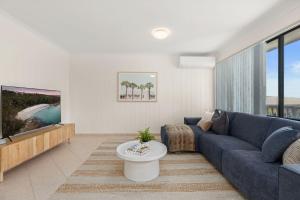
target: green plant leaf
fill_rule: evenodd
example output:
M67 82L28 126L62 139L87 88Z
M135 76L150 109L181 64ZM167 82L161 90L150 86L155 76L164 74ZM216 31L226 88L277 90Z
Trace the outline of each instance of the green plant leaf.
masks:
M138 134L139 134L137 138L139 140L140 140L141 143L147 142L155 139L155 137L152 133L151 135L150 129L149 127L143 130L139 131L138 130Z

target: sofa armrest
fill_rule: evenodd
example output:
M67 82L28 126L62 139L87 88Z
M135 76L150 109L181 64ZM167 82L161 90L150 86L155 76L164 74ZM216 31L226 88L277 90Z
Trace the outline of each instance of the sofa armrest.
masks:
M189 125L197 125L197 124L201 119L201 117L184 117L184 124Z
M299 188L300 184L300 164L292 164L288 165L284 165L279 168L279 200L299 200L300 198L300 192Z

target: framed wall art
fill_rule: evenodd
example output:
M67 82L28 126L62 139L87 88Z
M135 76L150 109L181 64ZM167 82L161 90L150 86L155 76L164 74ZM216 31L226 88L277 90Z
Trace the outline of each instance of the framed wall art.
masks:
M155 72L119 72L118 75L118 101L125 102L156 102L157 100L157 73Z

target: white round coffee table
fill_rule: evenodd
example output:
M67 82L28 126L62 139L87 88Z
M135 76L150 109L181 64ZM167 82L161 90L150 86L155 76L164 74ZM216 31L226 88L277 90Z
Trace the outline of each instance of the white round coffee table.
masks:
M150 147L150 151L146 154L141 156L137 155L133 155L126 153L126 150L133 145L138 143L139 141L137 140L135 141L131 141L121 144L117 147L117 153L118 157L124 160L124 175L129 179L133 181L139 182L143 182L152 180L159 176L159 170L160 172L159 163L159 159L160 159L166 155L167 151L167 149L165 145L159 142L155 141L150 141L149 143Z

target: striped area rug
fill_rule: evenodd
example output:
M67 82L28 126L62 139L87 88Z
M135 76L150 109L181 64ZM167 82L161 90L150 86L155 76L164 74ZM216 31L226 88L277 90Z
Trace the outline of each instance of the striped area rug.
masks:
M127 179L123 175L123 161L116 156L116 146L129 138L121 137L113 139L103 143L90 155L89 159L82 164L79 169L74 172L67 180L64 184L59 187L55 193L51 196L50 200L90 200L111 199L118 200L129 199L136 200L140 199L151 200L172 200L182 199L213 200L240 200L244 199L222 176L201 154L193 153L169 154L160 161L160 176L156 179L152 181L143 183L136 183Z

